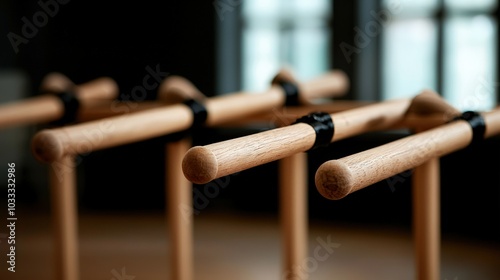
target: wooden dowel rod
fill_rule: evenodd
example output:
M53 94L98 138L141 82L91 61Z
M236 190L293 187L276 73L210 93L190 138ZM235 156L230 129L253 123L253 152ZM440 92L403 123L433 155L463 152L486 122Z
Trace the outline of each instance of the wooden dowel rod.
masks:
M61 92L72 88L76 85L67 76L62 73L58 72L50 72L44 76L41 83L39 87L40 92Z
M0 105L0 128L31 124L46 123L60 119L64 113L64 107L59 98L51 94L42 94L42 95L26 98L22 100L9 102ZM102 77L75 87L75 94L78 98L82 107L88 107L103 100L113 100L118 94L118 88L114 80L106 77Z
M350 86L350 82L347 76L343 71L338 70L334 70L325 74L315 78L306 83L301 84L300 91L300 96L303 100L303 103L319 100L323 98L327 98L336 97L343 95L347 90Z
M170 261L171 275L170 279L181 280L192 280L194 268L193 245L193 220L192 187L191 183L185 179L182 174L181 165L182 159L185 153L191 146L191 140L187 138L174 142L166 144L166 191L167 211L166 215L169 227L170 245Z
M97 103L97 102L91 106L83 106L79 108L78 112L77 121L78 123L93 121L105 118L122 115L134 112L142 111L151 109L164 107L172 104L162 101L164 100L152 101L147 101L135 102L114 100L112 101L105 101Z
M205 100L206 96L202 93L187 79L181 76L172 75L164 79L160 85L157 96L157 100L168 103L173 104L182 102L189 99L194 99L200 101Z
M340 199L353 192L407 170L414 168L428 160L445 155L463 148L470 144L472 137L472 129L467 121L460 120L442 125L417 134L406 137L384 145L336 160L327 161L318 168L315 177L316 187L323 196L330 199ZM486 126L485 138L490 137L500 133L500 109L482 113Z
M191 110L185 104L176 104L146 111L136 112L130 114L112 117L85 123L53 129L45 129L36 134L32 141L33 153L38 160L48 162L68 154L79 154L110 147L139 141L184 130L191 126L193 119ZM214 126L238 118L244 118L249 115L264 112L276 106L283 106L285 99L283 90L280 86L273 85L267 92L254 94L242 93L230 94L213 98L207 98L205 104L208 114L206 126ZM328 79L338 79L335 75L324 75L320 81L316 79L316 83L329 83ZM316 93L304 91L305 97Z
M287 107L280 111L274 110L274 112L266 112L259 114L254 114L244 119L234 119L216 127L240 127L255 123L264 123L269 124L273 120L281 126L293 123L298 118L313 111L321 111L331 113L343 111L356 108L371 104L374 102L338 100L334 102L329 102L329 104L318 104ZM104 101L96 103L91 106L83 106L79 109L77 122L85 122L145 110L162 107L179 102L177 96L153 101L145 101L137 102L113 100L114 101ZM414 116L410 121L417 123L422 122L422 117ZM442 116L440 115L435 118L437 122L442 123ZM425 117L425 121L434 121L428 117Z
M78 236L76 180L75 164L72 157L68 156L60 159L49 166L49 177L51 189L51 201L52 207L54 228L55 268L55 279L60 280L79 280Z
M188 99L195 99L199 101L204 101L205 97L190 81L183 77L175 75L171 75L162 81L159 87L156 100L112 100L95 103L90 106L80 106L78 113L78 122L85 122L134 112L163 107L167 105L176 104L180 103Z
M78 96L80 100L84 102L92 100L112 100L118 97L119 89L118 84L111 77L100 77L82 84L74 84L68 77L61 73L57 72L51 72L45 76L39 88L41 92L57 93L65 91L74 91Z
M32 138L32 147L34 156L39 160L43 162L50 162L68 154L83 154L102 149L127 144L157 137L175 132L184 130L190 127L192 122L192 113L188 107L181 104L165 106L164 107L117 116L59 128L41 130Z
M413 230L416 266L416 279L421 280L436 280L440 279L440 171L439 158L433 158L418 166L414 170L412 177L413 219Z
M288 157L284 158L279 162L280 202L282 240L283 264L283 275L280 279L294 280L297 279L306 279L302 267L303 263L307 257L308 230L307 207L307 153L298 153Z
M219 125L239 119L244 119L257 113L267 112L273 109L283 107L285 102L285 97L283 89L279 85L273 84L265 93L256 93L242 92L224 95L207 99L205 105L209 114L206 122L207 126L214 126ZM300 91L300 95L302 102L311 101L317 98L331 97L343 95L347 88L338 85L345 79L345 74L339 71L332 71L312 80L298 84ZM349 82L344 82L346 87Z
M103 100L113 100L118 97L119 89L117 83L112 79L108 77L101 77L91 81L81 84L75 86L75 93L78 97L80 103L84 103L89 102Z
M56 96L45 94L45 95L28 98L21 101L11 102L0 105L0 128L4 128L28 124L47 123L58 119L62 117L64 113L64 106Z
M254 134L207 145L192 147L183 159L183 172L187 179L194 183L201 184L206 183L217 178L302 152L309 150L314 144L316 135L314 130L309 124L299 123ZM362 133L378 129L386 129L400 122L404 116L411 102L411 99L399 99L373 104L337 113L331 114L335 128L334 135L332 141L338 140Z

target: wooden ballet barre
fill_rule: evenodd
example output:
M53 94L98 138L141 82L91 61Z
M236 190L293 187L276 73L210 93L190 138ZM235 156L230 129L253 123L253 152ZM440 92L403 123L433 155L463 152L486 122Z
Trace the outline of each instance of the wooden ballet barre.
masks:
M183 162L183 173L189 181L199 184L203 184L227 175L290 156L294 154L307 151L313 147L316 137L316 133L312 126L305 123L297 123L291 125L203 146L192 147L185 156ZM407 118L414 120L416 115L424 115L434 113L438 115L429 125L435 125L440 124L447 120L449 116L446 112L455 112L436 92L425 90L413 98L391 100L330 114L334 124L334 132L331 142L372 131L403 127L407 127L405 122Z
M63 157L52 163L49 169L52 208L54 219L55 250L56 279L67 280L75 280L79 278L78 257L77 203L76 194L76 167L74 161L74 154ZM185 240L189 240L190 228L190 223L185 223L184 219L179 218L172 220L171 238L173 263L172 268L172 279L185 280L191 279L190 243ZM182 157L187 150L186 146L191 142L187 138L172 143L168 143L167 146L170 152L167 156L168 168L166 173L169 186L168 197L171 202L179 198L183 201L189 201L189 188L182 186L189 182L183 177L181 172L172 175L172 171L180 169ZM169 76L161 82L157 98L163 99L162 104L168 104L186 99L204 100L205 96L185 78L178 76ZM110 112L109 107L101 113L108 115L118 112ZM109 106L111 102L103 102L100 106ZM140 102L131 102L135 105L144 105ZM170 189L177 190L177 188L181 189L174 193ZM136 106L142 109L144 106ZM178 161L177 165L172 163Z
M59 128L42 130L32 139L32 150L36 158L43 162L65 166L72 172L63 172L58 175L55 169L51 168L51 178L62 177L58 180L53 179L51 183L56 203L55 208L56 222L59 226L58 232L63 240L58 242L61 254L57 259L60 265L58 271L61 275L66 275L65 279L77 279L78 268L77 257L76 234L74 220L76 216L74 197L75 180L74 175L73 156L83 151L82 146L88 152L89 145L81 144L91 144L92 151L168 134L185 130L192 126L194 115L191 108L185 104L177 104L119 116ZM278 84L278 80L285 81L292 81L289 72L282 71L275 77L276 83L271 86L270 90L263 93L249 94L244 92L224 95L220 97L201 100L208 112L208 117L206 125L216 125L223 122L245 117L268 110L277 106L281 107L286 101L284 89ZM310 102L313 98L332 97L344 94L347 85L346 76L342 72L333 71L308 82L298 85L300 92L299 96L304 103ZM179 186L187 182L180 171L177 177L171 173L181 166L180 160L187 149L188 141L184 139L167 145L172 157L168 159L168 166L172 166L166 173L174 176L168 176L170 188L168 192L170 197L181 198L187 205L190 197L188 188ZM174 279L190 279L189 244L185 239L174 246L176 261L174 275ZM184 220L174 215L172 210L170 214L174 221L174 239L180 236L186 236L182 233L190 232L189 225L180 225ZM72 199L58 199L64 193ZM186 88L176 88L181 91L194 93ZM218 112L226 108L229 112ZM184 191L177 190L177 186ZM175 91L172 87L169 92ZM66 205L63 201L69 201Z
M428 130L352 155L323 163L318 169L315 176L315 183L318 190L324 197L333 200L341 199L349 194L407 170L414 168L431 159L438 158L464 148L471 144L473 137L473 131L470 124L463 120L456 120ZM488 112L481 112L486 127L483 138L488 138L500 133L500 109L495 109Z
M108 77L102 77L76 86L63 75L58 73L51 73L45 78L40 87L42 94L16 101L12 101L4 104L0 104L0 128L4 128L23 125L47 123L59 120L64 116L65 112L64 104L56 94L62 92L73 92L79 103L79 108L88 108L100 102L115 99L119 94L118 86L114 80Z
M109 118L102 119L65 127L43 130L36 134L32 141L33 152L36 158L43 162L51 162L68 155L73 155L88 152L88 145L81 145L83 139L92 145L93 151L97 150L144 140L189 129L193 123L193 113L189 106L182 104L176 104ZM205 99L203 103L208 114L204 125L208 127L219 125L237 119L242 119L257 113L265 112L284 105L286 100L284 88L274 82L267 91L260 93L239 92ZM303 83L298 83L300 102L308 103L315 99L339 96L345 93L348 82L344 72L335 70ZM274 79L290 81L290 72L282 71ZM89 135L89 131L95 132L93 137Z
M205 99L205 96L185 78L177 75L171 75L164 79L161 83L155 100L130 101L110 100L106 100L92 106L84 106L78 109L77 122L86 122L99 119L140 111L163 107L166 105L176 104L188 99L194 99L202 101Z

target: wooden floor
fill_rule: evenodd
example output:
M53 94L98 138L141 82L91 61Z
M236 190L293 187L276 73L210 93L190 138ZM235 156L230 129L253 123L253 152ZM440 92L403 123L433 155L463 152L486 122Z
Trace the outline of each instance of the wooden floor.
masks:
M79 224L81 275L82 280L110 279L115 280L146 280L169 279L168 246L164 217L160 212L139 214L80 214ZM368 228L327 224L315 224L310 226L309 237L310 257L302 266L311 273L308 279L318 280L325 279L372 280L376 279L393 280L415 279L411 234L407 230L380 228ZM236 216L202 213L195 218L195 279L264 280L281 280L281 248L278 218L263 218L247 216ZM16 273L7 272L5 233L1 242L1 262L3 267L0 273L1 280L28 279L45 280L54 279L50 216L38 213L19 214L16 232ZM500 279L500 248L478 242L456 238L447 238L442 241L441 279L456 280L489 280ZM323 249L321 258L314 258L314 250L323 243L335 243L329 250Z

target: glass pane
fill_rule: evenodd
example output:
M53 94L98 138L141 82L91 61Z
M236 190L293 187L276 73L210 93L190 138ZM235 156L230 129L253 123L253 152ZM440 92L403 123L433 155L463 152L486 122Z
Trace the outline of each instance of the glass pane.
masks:
M243 62L242 66L243 78L243 89L250 91L262 91L268 89L271 81L279 69L279 60L280 56L279 47L279 28L276 26L265 29L248 29L243 32Z
M310 0L308 1L300 0L286 1L286 3L292 3L294 12L297 16L306 15L323 16L325 17L329 15L331 10L331 1L327 0Z
M270 0L255 0L247 1L239 0L242 1L242 13L245 18L268 17L275 17L279 15L280 7L280 1L278 0L268 1ZM236 2L238 1L233 1Z
M293 70L294 68L298 79L303 80L308 80L324 73L329 70L329 35L327 28L303 28L295 31L291 45L293 46L291 59Z
M437 9L439 4L439 0L422 0L418 1L410 0L382 0L382 6L384 11L390 13L391 15L395 17L407 15L429 15L433 13ZM381 14L383 11L379 11Z
M410 20L401 20L391 22L384 31L383 36L383 49L382 54L383 58L382 89L382 99L389 99L407 97L412 97L424 89L430 89L435 90L436 84L436 58L437 36L437 28L435 23L428 19L414 19Z
M497 3L497 0L476 0L472 1L468 0L445 0L444 2L447 8L461 10L484 10L486 11L491 10L496 7Z
M451 104L461 110L488 110L493 108L496 103L496 91L499 84L495 79L496 71L495 67L496 57L496 24L491 18L484 16L476 16L474 17L458 17L449 19L445 23L444 61L445 61L443 77L444 77L444 96Z
M330 15L330 0L282 0L264 1L246 1L244 8L245 19L243 31L242 58L242 86L244 90L253 91L262 91L269 88L270 82L279 69L283 67L291 67L297 79L308 79L327 71L329 67L328 49L330 41L328 28L326 23Z

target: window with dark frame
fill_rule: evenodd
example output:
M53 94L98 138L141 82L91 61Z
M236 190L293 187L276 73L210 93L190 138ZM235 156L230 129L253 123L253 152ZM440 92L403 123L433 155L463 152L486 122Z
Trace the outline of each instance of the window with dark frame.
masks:
M230 46L237 50L231 61L231 68L219 62L219 67L233 70L220 72L233 75L232 90L259 91L265 89L279 68L289 66L295 71L299 79L307 79L335 67L345 70L351 79L352 89L349 98L356 99L383 100L412 96L424 89L434 90L443 96L452 105L461 110L488 110L496 106L499 85L497 44L498 40L498 6L496 0L429 0L417 1L391 0L343 2L324 0L304 1L303 0L241 1L237 20L221 22L225 26L234 25L237 30L231 34L233 43L223 46L225 54ZM365 24L370 21L378 21L380 29L369 36L369 44L360 48L355 43L356 36L366 36ZM358 52L351 54L352 61L347 61L339 45L346 42L358 48ZM220 84L225 82L219 76Z
M426 0L424 1L399 1L401 6L398 13L392 14L392 18L387 24L382 33L380 48L382 74L381 79L381 98L386 99L410 96L425 88L434 90L441 94L450 104L461 110L489 110L496 106L498 81L496 77L498 69L497 50L498 31L497 22L497 1L493 0L468 1L462 0ZM383 0L380 8L385 9L395 0Z

